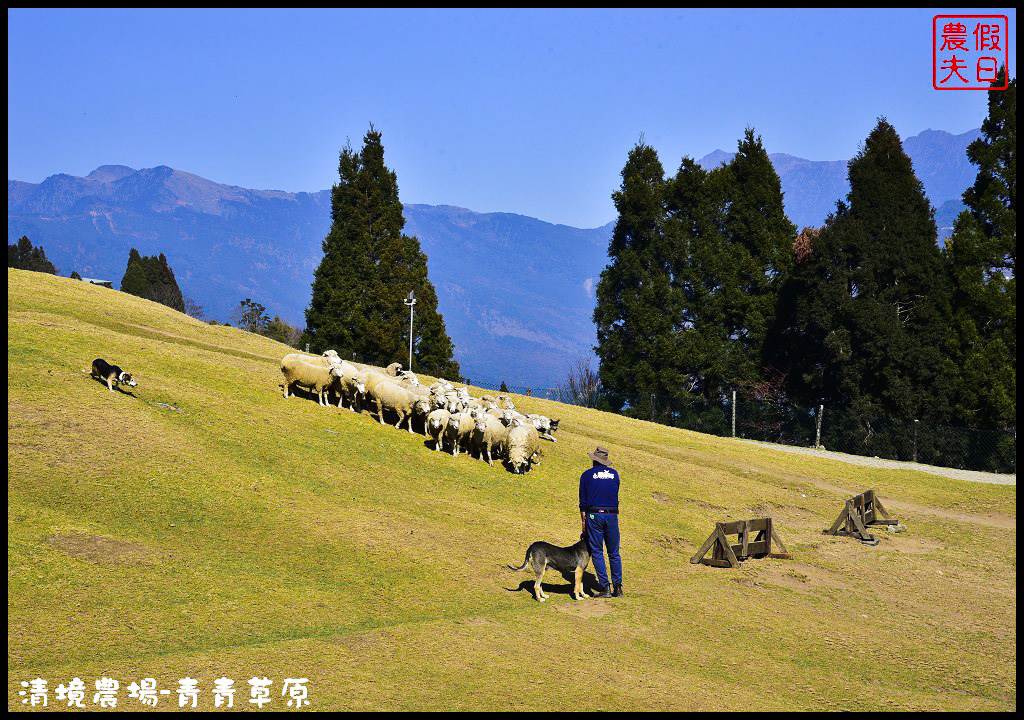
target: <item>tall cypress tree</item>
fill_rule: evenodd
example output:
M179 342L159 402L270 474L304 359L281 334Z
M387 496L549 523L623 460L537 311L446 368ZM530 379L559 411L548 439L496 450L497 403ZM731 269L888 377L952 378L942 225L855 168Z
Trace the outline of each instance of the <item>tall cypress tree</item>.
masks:
M725 191L727 168L718 167L708 173L689 157L684 157L676 174L668 183L665 195L665 233L671 253L671 268L676 312L672 315L674 340L672 353L666 357L675 375L675 398L681 400L696 396L717 401L729 381L729 332L725 319L726 306L735 290L735 265L725 238L724 227Z
M728 371L735 382L754 381L762 378L765 362L765 341L775 316L778 296L792 265L792 246L796 236L796 229L786 216L780 179L758 135L748 127L728 168L726 194L728 202L724 222L724 230L735 271L732 286L723 288L724 318L732 343Z
M332 226L323 243L324 256L314 275L311 304L306 313L306 337L315 350L336 349L344 357L354 356L365 362L385 364L395 361L408 362L408 310L403 301L410 291L415 292L414 369L455 379L460 371L454 357L454 347L446 332L442 316L438 313L436 292L427 276L427 260L416 237L401 233L405 224L395 173L385 166L380 133L370 126L360 153L347 144L339 156L339 182L332 188Z
M933 213L894 128L883 117L865 141L863 149L849 163L850 192L847 203L839 203L799 264L785 300L796 323L794 350L802 353L793 359L805 401L824 401L833 406L909 419L945 420L948 414L948 388L944 385L949 363L942 350L949 317L949 289L937 244Z
M627 402L635 412L647 416L651 411L651 395L662 392L676 381L663 375L664 359L673 353L672 321L674 300L671 287L670 254L663 229L664 172L656 151L641 140L630 152L621 174L623 184L612 196L619 215L609 245L610 264L604 269L596 289L597 303L594 313L598 342L595 349L600 361L600 377L610 409L620 410Z
M956 422L984 428L1005 428L1015 425L1016 342L1015 331L1015 254L1016 250L1015 187L1016 178L1015 111L1015 78L1004 91L989 91L989 113L982 126L982 136L967 148L968 157L978 168L977 180L962 196L967 208L958 218L945 253L953 288L954 313L950 351L956 371L954 411ZM994 86L1003 86L1006 71L1003 67Z
M158 256L141 256L135 248L131 248L125 273L120 284L121 291L158 302L184 313L184 298L163 252Z

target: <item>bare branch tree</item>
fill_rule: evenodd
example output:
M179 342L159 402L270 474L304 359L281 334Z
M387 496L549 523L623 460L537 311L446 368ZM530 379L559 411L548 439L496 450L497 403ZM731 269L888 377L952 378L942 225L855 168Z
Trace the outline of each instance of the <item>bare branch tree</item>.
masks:
M588 358L579 357L570 368L567 375L568 390L571 403L585 407L595 407L600 390L600 381L597 373L592 367Z

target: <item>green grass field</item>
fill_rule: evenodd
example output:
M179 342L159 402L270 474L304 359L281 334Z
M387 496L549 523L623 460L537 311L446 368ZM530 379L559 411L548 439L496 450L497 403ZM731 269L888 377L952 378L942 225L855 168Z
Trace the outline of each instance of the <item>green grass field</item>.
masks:
M211 682L224 675L240 686L235 705L247 705L249 677L270 677L274 708L282 709L281 679L307 677L311 709L378 710L813 710L1011 710L1016 708L1016 487L976 484L914 472L864 468L515 395L519 408L561 418L558 444L545 443L542 464L521 477L471 458L435 453L416 435L378 424L373 417L280 395L278 361L290 348L234 328L210 326L143 299L46 274L8 270L8 709L21 709L20 682L41 677L53 688L78 676L91 686L102 675L120 680L122 708L139 708L123 688L148 676L173 692L158 707L175 707L178 678L199 679L201 707L212 708ZM533 576L506 570L534 539L569 545L578 537L577 480L595 444L607 446L622 477L620 516L626 597L572 602L567 579L547 574L548 602L536 603L522 584ZM689 564L689 558L720 520L772 516L793 560L749 560L736 571ZM873 547L823 534L849 496L873 488L908 530ZM84 373L95 356L120 364L140 381L133 396L109 391Z

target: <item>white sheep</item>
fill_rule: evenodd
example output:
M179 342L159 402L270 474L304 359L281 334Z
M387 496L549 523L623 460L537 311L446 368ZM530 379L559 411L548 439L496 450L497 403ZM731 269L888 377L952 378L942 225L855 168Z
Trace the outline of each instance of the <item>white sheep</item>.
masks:
M471 439L474 428L475 416L467 411L455 414L450 414L449 422L445 429L443 437L446 445L450 444L452 449L452 455L457 458L460 448L468 447Z
M385 369L385 374L392 377L398 377L401 371L402 366L399 362L395 362L388 365Z
M434 451L440 451L445 430L451 417L447 410L442 409L438 409L428 413L426 424L426 429L427 435L433 439L435 443Z
M348 400L351 412L359 412L361 401L366 392L364 376L356 367L345 361L341 361L340 366L344 375L338 379L334 386L339 392L338 408L343 407L343 400Z
M427 419L433 408L428 398L416 396L412 409L412 416L422 421L424 430L424 435L428 436Z
M379 423L384 425L383 414L385 408L395 412L399 417L394 427L398 429L403 421L407 421L408 431L412 433L413 408L418 398L414 394L394 383L385 381L377 383L372 389L367 389L376 405Z
M283 394L285 398L290 397L290 388L292 384L312 390L316 393L321 406L325 406L324 396L327 391L343 374L340 366L334 365L327 367L307 362L290 355L282 359L281 370L284 377L283 386Z
M489 465L494 466L493 460L495 456L501 458L504 454L507 443L507 428L496 418L486 413L478 416L474 424L474 428L472 442L481 459L485 459Z
M526 424L518 420L513 420L507 431L507 454L508 460L514 472L518 474L529 471L532 467L531 463L540 464L536 458L540 453L539 433L532 425Z

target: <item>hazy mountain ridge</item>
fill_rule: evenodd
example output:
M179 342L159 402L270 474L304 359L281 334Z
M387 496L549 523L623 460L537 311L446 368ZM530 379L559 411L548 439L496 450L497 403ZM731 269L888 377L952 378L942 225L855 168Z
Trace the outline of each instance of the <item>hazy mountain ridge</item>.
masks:
M963 191L973 183L978 170L966 157L966 146L982 135L979 128L957 135L944 131L929 129L903 140L904 150L911 159L916 175L922 182L928 199L937 210L950 201L960 202ZM848 161L812 161L782 153L770 153L769 157L781 179L787 216L800 228L807 226L819 227L834 208L837 200L846 198L849 191L847 172ZM697 161L703 168L710 169L732 159L734 153L716 150Z
M251 297L292 324L303 325L314 270L322 257L322 242L330 226L330 191L303 193L249 189L222 184L166 166L137 170L121 165L104 165L84 177L56 174L37 184L8 180L8 243L28 234L65 276L73 269L85 276L120 281L132 246L145 255L166 254L184 293L196 299L211 317L224 321L242 298ZM543 388L563 382L566 368L579 356L589 355L596 340L593 322L594 290L607 260L606 250L615 222L593 229L580 229L510 213L478 213L458 206L405 205L406 232L419 237L462 371L474 381ZM950 227L960 207L960 195L976 174L961 150L979 131L954 136L937 130L904 141L937 211L937 225ZM788 213L797 225L819 225L847 190L845 161L817 162L779 153L770 156L782 179ZM717 150L699 161L707 167L729 160L732 154ZM942 159L954 158L950 178L943 177ZM956 187L951 198L935 197Z

